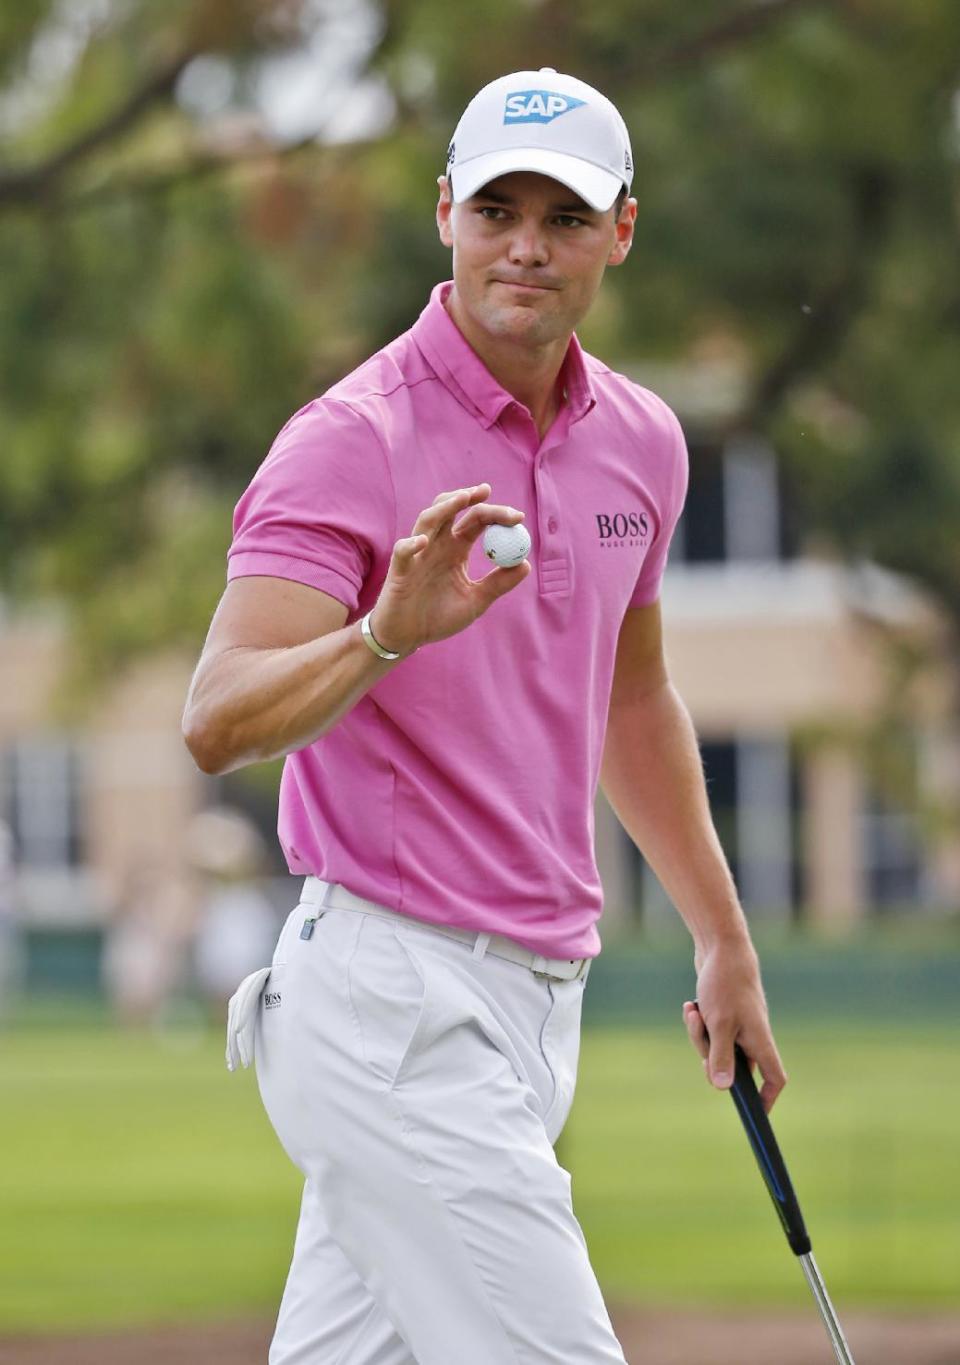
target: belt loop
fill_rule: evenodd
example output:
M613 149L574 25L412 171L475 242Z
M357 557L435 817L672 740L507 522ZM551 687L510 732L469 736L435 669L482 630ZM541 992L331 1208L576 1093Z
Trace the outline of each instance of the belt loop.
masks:
M473 949L472 954L473 959L480 960L485 957L491 937L491 933L478 933Z
M335 884L326 881L311 874L305 878L300 898L307 904L314 905L322 911L331 908L329 898L331 893L334 889ZM309 895L321 888L319 898L314 900L307 899Z

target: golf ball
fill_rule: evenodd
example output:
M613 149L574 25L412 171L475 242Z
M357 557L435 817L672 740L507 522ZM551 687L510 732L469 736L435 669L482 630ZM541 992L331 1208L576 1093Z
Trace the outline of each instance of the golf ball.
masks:
M500 524L487 526L483 538L483 551L486 557L500 567L513 567L521 563L528 555L531 545L531 537L523 524L509 526Z

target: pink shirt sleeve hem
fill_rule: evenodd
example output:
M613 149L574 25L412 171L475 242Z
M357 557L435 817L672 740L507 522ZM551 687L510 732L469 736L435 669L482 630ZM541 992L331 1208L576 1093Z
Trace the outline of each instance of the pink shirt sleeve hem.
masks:
M659 599L661 590L661 581L658 581L654 586L635 593L628 603L628 609L641 608L651 605Z
M358 602L358 586L337 571L310 561L290 556L259 551L231 553L228 561L227 576L228 581L247 576L266 576L291 580L324 592L333 597L352 611L356 609Z

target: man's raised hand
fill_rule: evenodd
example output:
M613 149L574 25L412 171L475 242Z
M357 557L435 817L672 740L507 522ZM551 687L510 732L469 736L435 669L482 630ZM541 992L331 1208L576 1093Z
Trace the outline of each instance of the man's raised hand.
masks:
M406 656L421 645L452 636L475 621L496 599L519 585L530 572L529 561L507 568L496 568L477 581L470 578L466 568L471 546L490 524L516 525L523 520L523 513L512 507L487 503L491 491L489 483L438 494L431 506L419 514L410 536L396 541L386 579L370 621L375 639L385 648Z

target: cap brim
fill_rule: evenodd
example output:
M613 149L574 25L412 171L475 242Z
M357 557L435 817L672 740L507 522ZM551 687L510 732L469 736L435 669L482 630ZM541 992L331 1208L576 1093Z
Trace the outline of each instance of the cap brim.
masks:
M623 184L622 178L609 171L576 157L546 149L518 147L477 156L451 168L450 173L454 200L460 201L470 198L483 186L505 174L521 171L540 173L558 181L572 190L596 211L604 212L613 205Z

